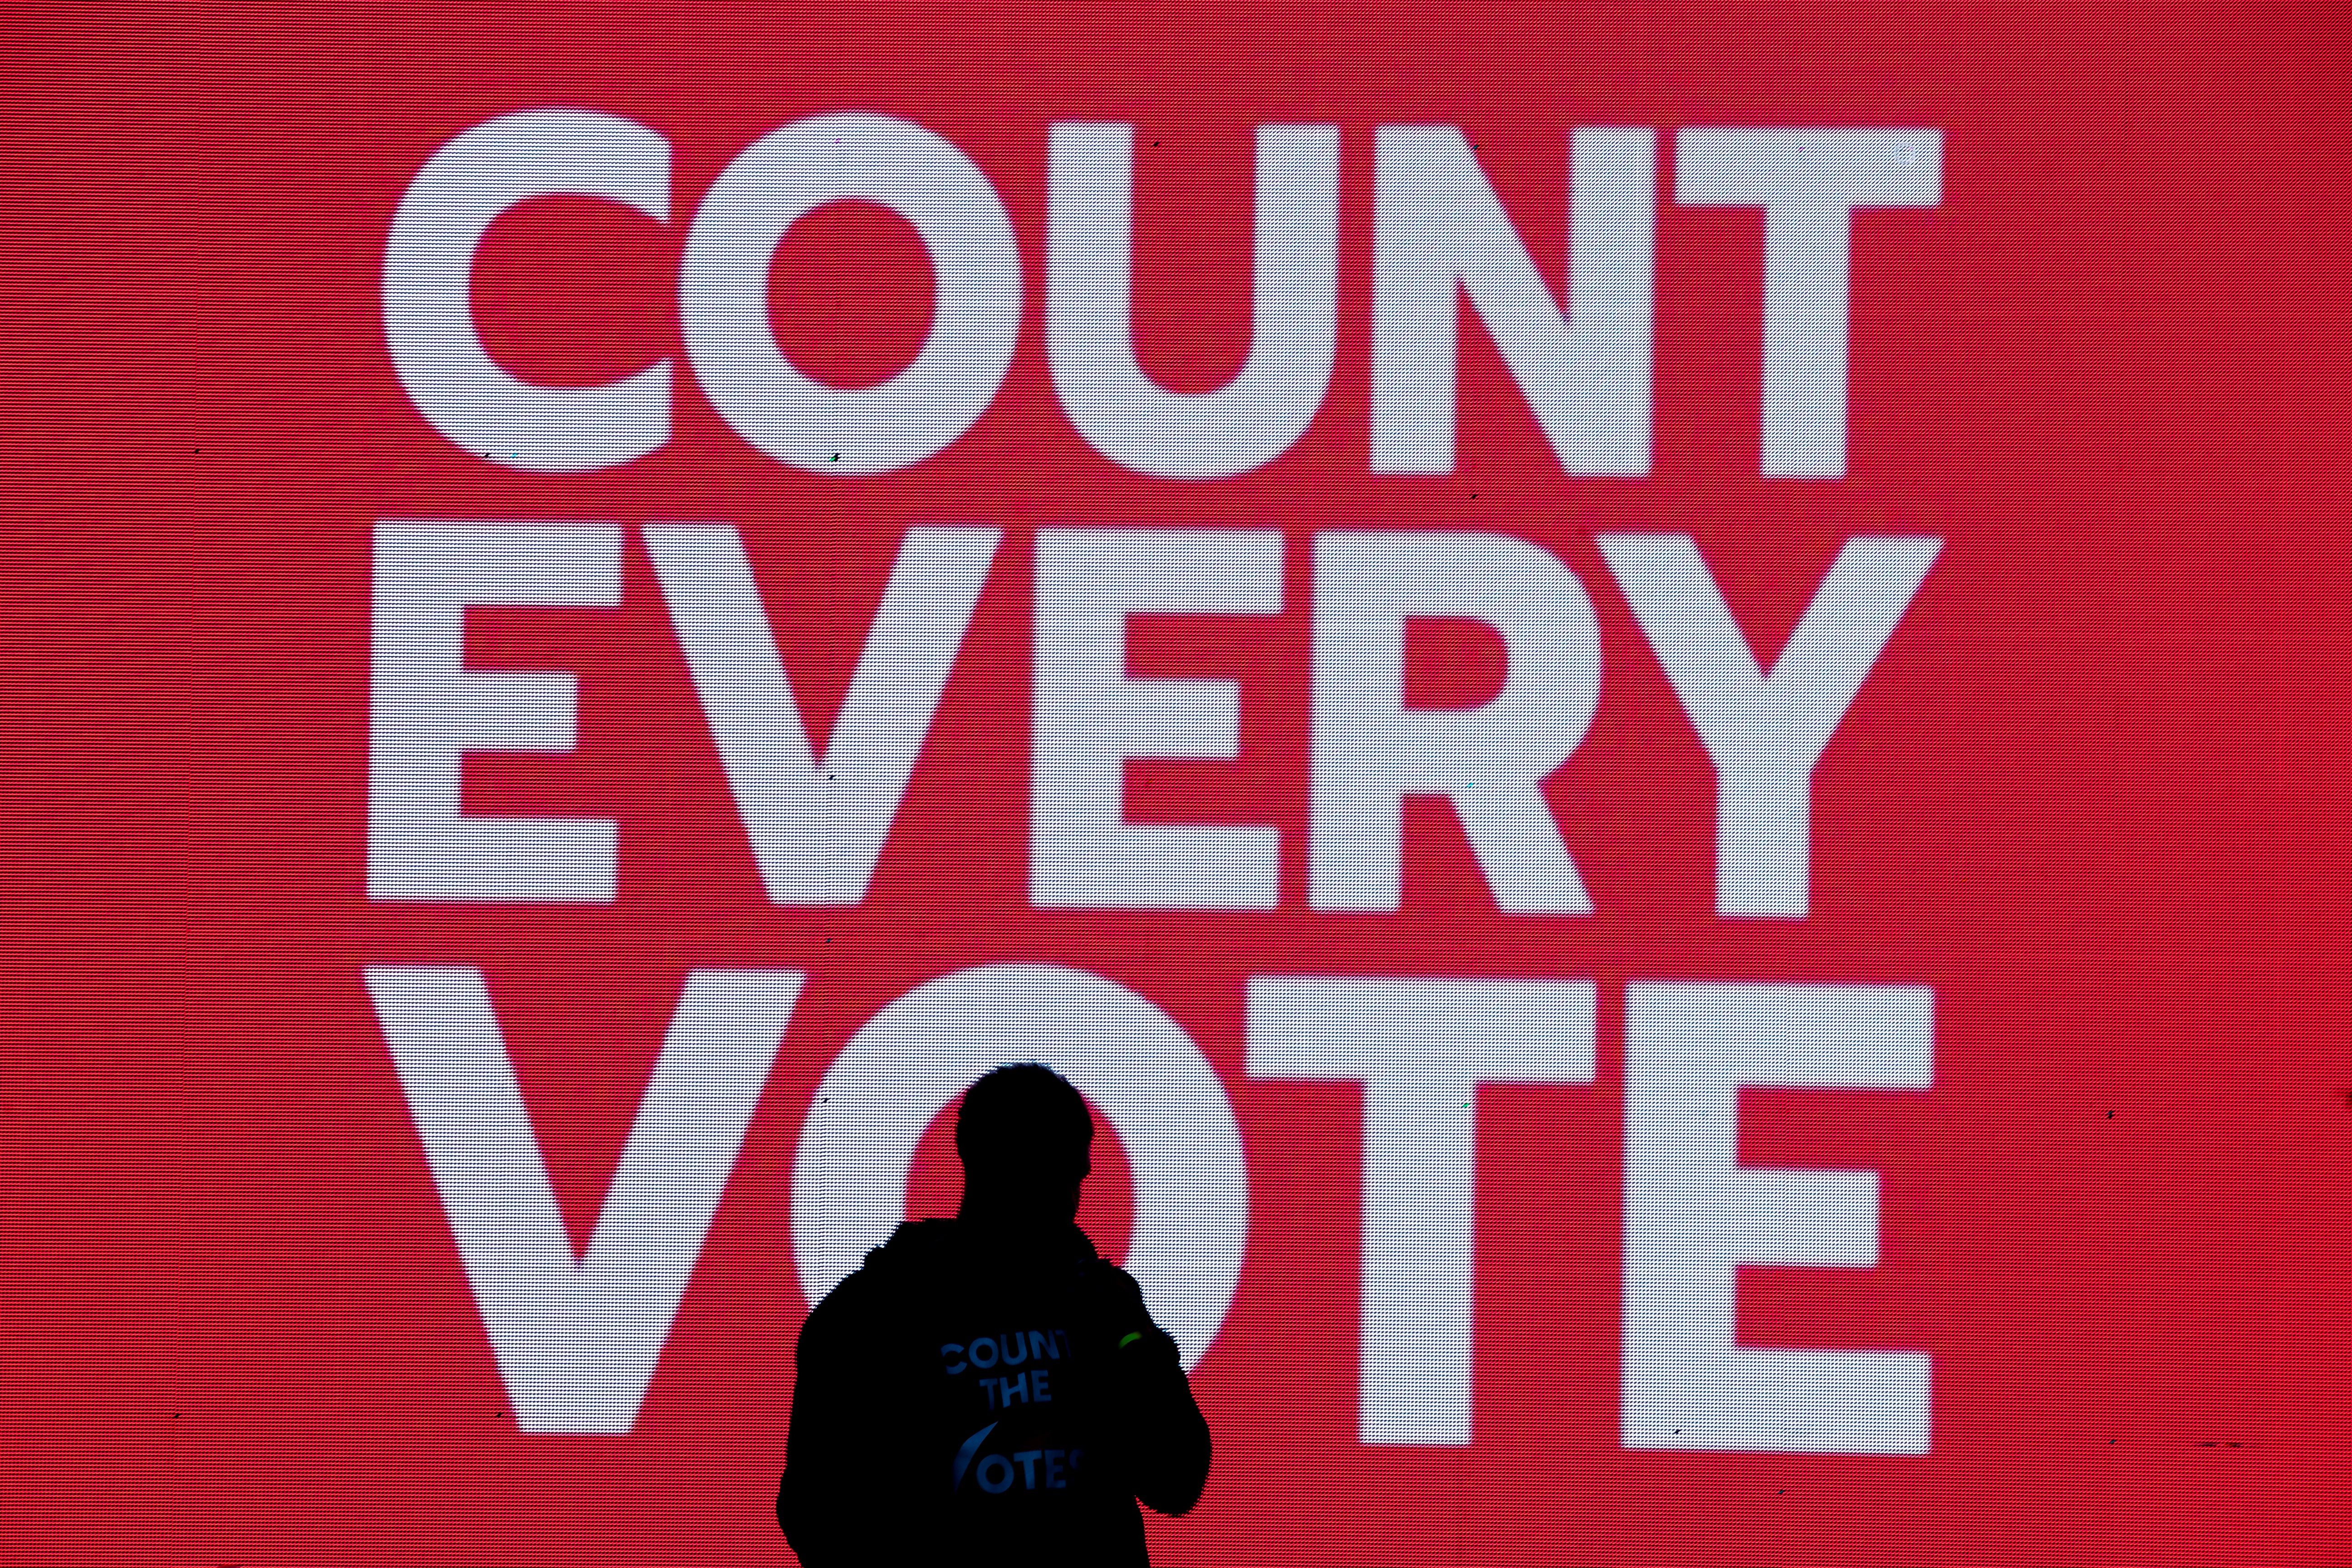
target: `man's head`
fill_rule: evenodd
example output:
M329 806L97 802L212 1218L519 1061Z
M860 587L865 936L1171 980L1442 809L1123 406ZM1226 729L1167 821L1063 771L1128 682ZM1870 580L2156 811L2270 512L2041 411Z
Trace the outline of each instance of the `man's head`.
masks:
M1080 1184L1090 1173L1094 1122L1082 1097L1065 1079L1041 1064L1031 1062L1001 1067L982 1077L965 1094L954 1134L966 1181L962 1213L1072 1220L1076 1214Z

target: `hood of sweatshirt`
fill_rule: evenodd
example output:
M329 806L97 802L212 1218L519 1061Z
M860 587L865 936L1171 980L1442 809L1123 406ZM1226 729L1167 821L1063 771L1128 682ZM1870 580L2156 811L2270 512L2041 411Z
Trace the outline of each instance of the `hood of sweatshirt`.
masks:
M1102 1266L1103 1260L1084 1231L1075 1224L1005 1225L960 1218L904 1221L885 1244L869 1251L865 1267L880 1276L897 1278L953 1275L966 1278L1001 1276L1034 1278L1066 1271L1079 1276Z

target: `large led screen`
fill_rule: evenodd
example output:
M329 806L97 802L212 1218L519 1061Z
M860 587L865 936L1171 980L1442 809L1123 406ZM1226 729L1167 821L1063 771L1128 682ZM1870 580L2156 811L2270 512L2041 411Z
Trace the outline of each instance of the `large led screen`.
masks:
M1184 1565L2343 1563L2352 1070L2346 816L2352 59L2326 6L847 4L33 8L9 18L8 1024L4 1561L31 1563L793 1563L775 1513L803 1321L900 1221L956 1211L958 1098L992 1066L1040 1060L1077 1086L1100 1128L1078 1222L1173 1337L1215 1444L1199 1506L1147 1522L1152 1562Z

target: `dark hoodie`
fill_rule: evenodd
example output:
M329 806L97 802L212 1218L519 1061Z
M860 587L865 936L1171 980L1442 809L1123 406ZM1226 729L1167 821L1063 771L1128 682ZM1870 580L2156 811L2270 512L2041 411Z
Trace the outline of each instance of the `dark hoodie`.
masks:
M1210 1468L1211 1440L1171 1339L1152 1321L1133 1278L1098 1257L1077 1226L1006 1226L961 1218L906 1223L816 1308L803 1326L777 1517L805 1568L856 1564L1084 1564L1087 1568L1145 1568L1149 1562L1138 1499L1162 1513L1183 1514L1197 1501Z

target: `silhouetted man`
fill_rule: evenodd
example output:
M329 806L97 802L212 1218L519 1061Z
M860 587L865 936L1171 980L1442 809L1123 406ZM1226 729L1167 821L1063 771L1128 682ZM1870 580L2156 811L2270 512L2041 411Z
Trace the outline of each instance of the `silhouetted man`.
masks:
M1100 1258L1075 1220L1095 1129L1082 1097L1052 1070L1033 1062L994 1069L966 1092L954 1135L966 1182L957 1218L906 1223L814 1310L803 1328L777 1517L806 1568L856 1564L1011 1564L1128 1568L1149 1563L1138 1499L1161 1513L1184 1514L1199 1499L1211 1462L1211 1439L1171 1340L1151 1319L1133 1278Z

